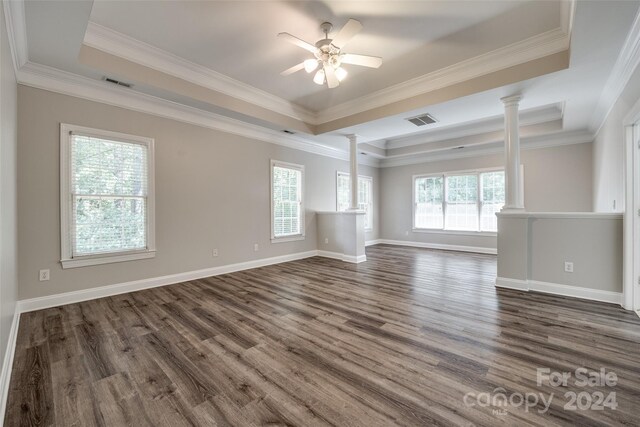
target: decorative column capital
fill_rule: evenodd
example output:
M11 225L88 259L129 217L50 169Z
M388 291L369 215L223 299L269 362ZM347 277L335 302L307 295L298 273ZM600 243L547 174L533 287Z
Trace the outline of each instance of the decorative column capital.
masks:
M345 135L349 140L351 142L356 142L357 144L357 135L355 134L349 134Z
M513 95L505 97L504 97L500 99L506 107L511 106L517 106L522 99L522 95L516 94L518 95Z

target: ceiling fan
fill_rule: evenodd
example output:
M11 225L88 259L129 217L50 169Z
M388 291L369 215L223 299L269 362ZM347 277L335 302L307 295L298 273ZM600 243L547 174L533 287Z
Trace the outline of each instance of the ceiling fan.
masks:
M279 33L279 37L314 54L314 58L308 59L282 72L281 75L286 76L303 69L309 73L320 67L313 79L316 84L322 85L326 82L329 88L335 88L347 75L347 71L340 65L348 64L374 68L380 67L382 63L382 58L371 56L343 53L342 49L362 28L361 23L354 19L350 19L333 40L328 37L333 27L331 23L325 22L320 26L326 37L320 40L313 45L285 32Z

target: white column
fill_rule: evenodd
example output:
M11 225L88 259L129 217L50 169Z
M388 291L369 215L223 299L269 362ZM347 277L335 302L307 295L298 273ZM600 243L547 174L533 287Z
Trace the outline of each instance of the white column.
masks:
M350 210L358 210L358 173L357 150L357 139L356 135L352 134L347 136L350 142L350 194L351 198L350 203Z
M520 164L520 145L519 130L518 109L521 96L516 95L503 98L500 100L504 103L505 111L505 204L502 210L523 210L522 178Z

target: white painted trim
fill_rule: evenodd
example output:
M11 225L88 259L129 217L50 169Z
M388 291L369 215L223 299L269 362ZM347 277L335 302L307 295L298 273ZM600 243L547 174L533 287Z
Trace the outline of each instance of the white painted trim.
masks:
M317 124L321 124L366 111L471 79L563 51L568 49L570 44L570 34L564 32L560 27L521 41L463 61L427 74L332 107L317 113Z
M526 291L530 290L529 289L527 280L514 279L508 278L496 277L495 287L502 288L517 290Z
M470 231L454 230L432 229L419 229L413 228L411 232L418 233L432 234L453 235L471 236L488 237L497 237L497 232L481 231Z
M60 178L61 262L63 269L151 258L155 257L155 155L155 142L153 138L139 136L69 124L60 123ZM71 187L71 135L75 133L85 135L133 144L138 144L147 148L147 184L146 207L146 246L145 250L116 252L104 254L74 257L71 242L73 230Z
M89 21L86 30L83 43L88 46L95 48L110 54L179 78L209 89L214 90L261 107L311 124L316 121L315 113L291 102L200 65L148 44L93 22Z
M249 138L328 157L348 161L350 156L347 151L311 140L299 135L288 135L281 132L233 119L224 116L113 85L46 66L27 62L18 72L17 79L20 84L110 105L174 120ZM410 153L398 158L386 158L381 160L368 156L359 157L359 163L374 167L390 167L503 153L502 141L496 140L477 149L461 150L450 150L418 154ZM569 131L521 139L522 150L593 142L593 135L583 131Z
M460 150L453 150L449 148L442 150L425 151L418 153L407 153L397 157L388 156L380 161L379 167L383 168L437 162L447 160L482 156L500 154L504 152L503 141L497 139L481 144L477 144L472 148ZM521 138L521 150L528 150L579 144L593 142L594 137L591 133L583 131L564 131L555 133Z
M305 240L305 238L304 234L298 234L296 235L280 237L274 237L270 239L271 243L283 243L297 241Z
M19 70L28 60L28 49L25 12L25 5L24 0L7 0L2 2L3 3L5 18L7 29L8 40L12 56L14 69L16 76Z
M602 220L623 219L623 213L590 212L519 212L500 212L496 213L497 216L503 218L548 219L579 219Z
M622 293L582 287L553 283L531 280L525 280L497 277L495 287L513 289L524 291L531 291L590 300L605 302L622 305Z
M271 239L271 243L282 242L287 242L297 240L303 240L305 237L305 218L306 214L305 209L305 166L303 165L285 162L272 159L270 161L270 170L269 174L270 180L270 217ZM301 177L300 190L300 217L299 219L300 233L295 235L279 236L275 236L274 221L274 209L273 196L274 192L273 183L273 171L275 167L286 168L300 172Z
M623 308L635 311L640 317L640 221L638 217L640 206L640 102L638 99L623 120L623 124L625 132L624 157L625 190L624 201L624 219L623 239L624 243L623 260L624 279L623 284Z
M91 256L68 259L63 259L60 261L63 269L84 267L89 266L138 260L154 258L156 255L156 250L149 250L147 251L141 251L128 254L122 253L111 254L103 256Z
M12 323L10 330L1 372L0 377L0 420L4 420L12 370L17 340L17 336L19 328L20 316L21 312L20 303L16 301Z
M359 263L366 262L366 255L353 256L347 255L343 255L342 261L350 263Z
M273 130L244 122L206 111L110 84L46 66L29 62L18 71L17 79L19 84L25 85L58 93L174 120L245 137L253 140L262 141L310 153L348 161L350 156L347 151L332 147L295 135L289 135ZM376 167L379 161L366 157L358 161L364 164Z
M606 82L590 121L589 129L597 136L614 106L635 70L640 63L640 10L636 16L622 48Z
M381 243L381 240L379 239L375 239L373 240L365 241L365 247L370 246L376 245Z
M317 256L317 250L310 251L254 260L221 266L151 278L144 279L117 284L52 295L19 301L20 311L22 313L95 299L110 296L178 283L250 269Z
M328 258L342 260L340 261L351 263L361 263L366 261L366 255L354 256L344 254L336 252L326 251L322 250L318 250L318 256Z
M480 229L482 223L481 219L483 199L482 198L482 184L481 176L483 173L498 172L504 172L504 168L481 168L458 171L448 171L436 173L420 174L412 175L412 232L423 233L478 236L496 236L498 231L485 231ZM447 178L453 176L459 176L462 175L475 175L477 178L477 202L478 230L460 230L446 229L446 218L448 202L447 201ZM416 211L417 207L416 194L416 180L425 178L442 178L442 187L443 191L442 202L442 210L443 228L439 229L431 228L420 228L416 227Z
M497 254L497 249L488 247L477 247L457 245L444 244L421 242L399 240L379 239L377 244L386 244L391 245L413 247L430 249L454 251L487 254Z
M622 301L622 294L618 292L607 291L582 287L573 286L539 281L529 280L529 290L539 292L584 299L612 303L620 305Z

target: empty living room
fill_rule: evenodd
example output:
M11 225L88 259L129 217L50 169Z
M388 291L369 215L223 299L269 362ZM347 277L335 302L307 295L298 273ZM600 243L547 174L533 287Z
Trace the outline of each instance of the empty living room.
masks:
M564 426L640 426L640 0L3 0L0 9L0 425L7 426Z

